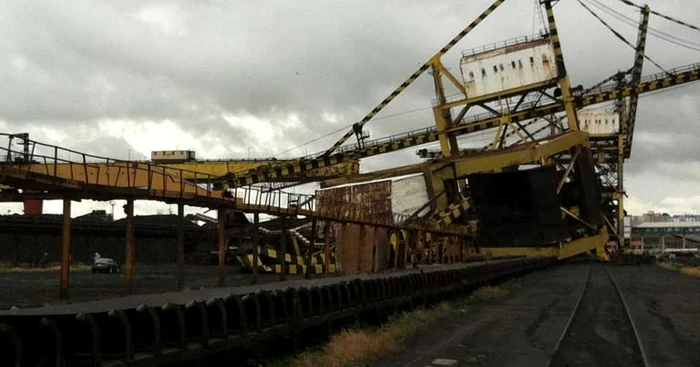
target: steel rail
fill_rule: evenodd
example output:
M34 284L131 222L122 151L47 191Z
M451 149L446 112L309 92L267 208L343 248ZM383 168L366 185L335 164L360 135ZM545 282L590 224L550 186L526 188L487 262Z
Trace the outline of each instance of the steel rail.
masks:
M649 367L649 363L641 339L638 329L631 315L628 304L624 296L621 291L619 286L617 282L608 269L607 265L604 265L605 272L613 284L620 299L624 307L625 313L629 322L632 327L639 350L641 354L642 360L645 367Z
M572 323L579 309L589 284L591 276L592 270L592 263L588 268L586 279L580 293L576 303L564 329L551 353L550 352L550 356L545 364L545 367L550 367L554 357L558 352L565 338L568 334Z
M564 329L549 357L545 365L545 367L551 366L554 359L557 356L565 338L569 335L573 321L578 313L583 299L590 283L593 264L591 264L588 269L586 280L574 308ZM603 265L603 269L611 283L613 284L615 291L621 302L628 321L633 330L638 350L639 349L642 361L645 367L649 366L648 360L645 353L638 330L630 313L628 305L620 289L618 284L608 270L607 265Z

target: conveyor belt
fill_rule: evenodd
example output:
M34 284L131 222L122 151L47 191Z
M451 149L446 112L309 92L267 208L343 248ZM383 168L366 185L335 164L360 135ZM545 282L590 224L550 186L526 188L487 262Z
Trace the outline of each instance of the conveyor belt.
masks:
M417 269L394 273L337 277L308 280L293 280L265 285L134 296L82 303L0 311L0 366L50 366L77 365L110 366L155 366L176 364L222 353L229 353L280 338L298 338L302 334L324 324L350 322L368 317L381 319L391 313L457 296L480 285L497 281L556 263L554 258L518 258L447 266L421 270Z

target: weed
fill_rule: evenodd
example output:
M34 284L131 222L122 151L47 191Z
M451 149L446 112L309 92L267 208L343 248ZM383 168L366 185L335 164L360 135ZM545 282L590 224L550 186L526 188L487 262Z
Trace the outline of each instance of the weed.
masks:
M504 283L499 286L487 286L479 288L469 296L455 302L447 301L428 309L419 309L392 316L384 325L378 328L362 328L346 330L332 336L327 344L319 348L308 350L287 361L275 361L270 364L275 366L288 365L295 367L304 367L321 366L336 367L365 366L378 358L398 351L403 348L405 339L420 330L444 318L457 315L463 311L463 307L473 303L485 303L506 296L514 290L522 288L522 283L516 279Z
M688 266L676 263L660 262L658 265L666 269L674 271L679 272L687 276L700 277L700 267L696 266Z

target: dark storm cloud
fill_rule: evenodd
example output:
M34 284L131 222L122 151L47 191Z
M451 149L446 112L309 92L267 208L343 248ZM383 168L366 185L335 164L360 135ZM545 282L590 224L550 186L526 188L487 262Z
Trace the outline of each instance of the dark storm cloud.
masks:
M303 1L228 2L218 1L176 2L149 1L103 2L78 1L45 3L6 2L0 6L0 120L13 131L29 131L35 138L105 155L121 155L130 150L147 155L149 149L200 147L207 154L221 158L247 155L266 157L288 149L359 120L437 50L492 2L488 0L460 1ZM698 85L641 99L633 155L628 171L640 174L652 169L652 162L695 160L699 155L687 132L698 130ZM574 85L590 86L613 73L630 67L634 53L572 0L560 1L555 9L567 65ZM533 29L533 0L509 0L442 60L458 77L460 50L531 33ZM432 125L432 84L429 76L421 78L377 117L400 115L371 122L367 126L373 138ZM650 36L647 48L649 55L666 69L700 60L700 52L684 49ZM650 1L651 8L695 22L700 10L700 3L690 0L662 1ZM652 17L651 27L700 43L700 34ZM372 169L415 161L413 150L365 162ZM326 149L342 132L286 154L290 157ZM606 16L634 44L637 30ZM639 14L616 1L604 2L636 20ZM659 71L647 62L645 74ZM158 134L158 127L179 129Z

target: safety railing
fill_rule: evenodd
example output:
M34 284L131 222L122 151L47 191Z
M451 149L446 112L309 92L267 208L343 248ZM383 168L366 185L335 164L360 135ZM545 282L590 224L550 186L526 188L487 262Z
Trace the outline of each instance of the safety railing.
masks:
M209 205L219 205L231 207L235 210L252 211L281 215L305 215L343 222L349 222L387 227L424 229L420 223L413 218L409 221L410 215L389 212L378 215L370 215L365 204L346 201L321 204L315 195L286 192L281 190L272 190L268 187L248 186L217 190L213 189L215 183L223 183L223 178L195 171L164 166L148 162L137 162L98 156L35 141L24 139L23 144L31 143L31 151L13 149L11 144L0 144L0 153L10 158L0 164L0 171L7 169L39 175L41 179L57 179L55 185L62 185L64 179L88 185L91 190L102 191L117 188L149 191L118 192L123 196L141 196L145 199L163 200L168 199L195 200L205 198L221 200L219 204L210 201ZM16 135L0 133L0 137L5 137L9 140L17 139ZM423 132L433 130L429 129L416 130ZM194 183L182 177L190 177ZM406 136L416 132L409 132ZM206 182L198 184L194 182Z
M463 57L471 56L477 54L502 48L539 40L549 39L549 35L545 33L538 35L522 36L491 44L478 47L463 51L462 54Z
M691 64L678 67L661 72L645 76L640 79L640 83L647 83L662 80L670 76L674 76L683 73L695 71L700 72L700 63ZM582 97L584 97L601 93L609 92L619 88L615 83L611 83L589 91Z
M212 190L213 184L221 180L219 177L200 172L178 168L172 168L152 163L116 159L89 154L57 146L23 138L18 138L16 134L0 133L0 139L4 138L8 139L8 144L0 144L0 155L4 155L6 159L1 165L20 171L26 171L50 177L71 180L86 184L116 188L159 190L170 193L174 192L182 198L187 194L211 197L216 191ZM11 142L18 139L22 140L21 144L31 146L31 150L24 149L20 150L13 149ZM205 187L183 179L186 174L196 182L206 182Z

